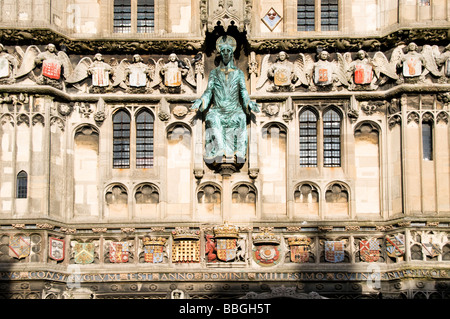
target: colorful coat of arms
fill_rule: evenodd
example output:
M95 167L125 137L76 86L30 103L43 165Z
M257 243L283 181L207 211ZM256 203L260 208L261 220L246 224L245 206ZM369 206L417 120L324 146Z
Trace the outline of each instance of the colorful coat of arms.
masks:
M326 241L325 244L325 260L329 262L337 263L343 261L345 256L344 247L344 242L342 241Z
M200 232L197 230L192 230L181 228L176 228L176 230L171 232L174 240L172 246L172 262L179 263L200 262L200 252L199 237Z
M163 261L164 251L164 247L166 239L162 238L152 239L148 237L143 238L144 250L144 258L145 262L152 263L162 263Z
M319 61L315 67L314 70L314 84L324 86L332 84L333 78L333 67L331 63L322 61Z
M362 261L369 262L375 262L379 260L380 254L380 246L378 240L374 239L369 239L371 240L361 240L359 245L360 247L360 258Z
M253 249L254 255L254 257L257 263L265 264L266 265L277 264L279 260L280 254L280 249L278 246L274 245L258 245Z
M106 67L100 66L96 66L91 68L92 78L92 85L95 86L101 87L105 87L109 86L109 76L110 72L109 71Z
M177 64L170 64L167 68L164 75L164 85L168 87L177 87L181 86L182 79L182 75L180 70L179 69Z
M439 246L438 245L431 242L427 243L424 243L422 244L425 255L426 255L432 258L437 256L441 254L442 252Z
M280 242L280 238L272 233L271 233L266 230L262 233L255 236L253 240L255 246L253 249L253 257L256 262L261 265L265 266L269 266L274 265L278 263L280 259L280 254L281 250L279 246Z
M129 256L129 251L128 242L124 241L125 242L110 242L109 251L109 258L111 263L124 263L128 262Z
M214 227L215 243L215 252L218 259L226 262L235 260L237 255L237 239L239 236L239 230L237 226L229 225L226 221L223 225Z
M386 238L386 251L389 257L398 257L402 256L405 252L405 236L402 234L399 234L395 235L387 235Z
M80 264L88 264L93 263L94 259L94 253L95 245L92 243L75 243L74 248L73 246L74 255L74 259L75 263Z
M278 86L287 86L291 84L291 78L292 68L291 66L287 64L282 64L284 65L277 66L277 67L274 73L274 84Z
M372 80L373 76L373 70L371 65L367 64L360 63L355 65L354 78L354 82L357 84L370 84Z
M11 236L10 235L9 244L9 256L20 259L29 256L30 252L31 243L30 238L29 236L15 235Z
M309 260L309 256L311 248L310 246L311 242L311 238L289 238L288 243L290 247L290 258L291 262L298 263L307 263Z
M422 62L419 56L411 56L406 58L406 59L403 63L403 75L406 77L411 77L420 76L422 72Z
M49 240L49 257L54 260L59 261L63 260L65 256L65 241L61 239L50 237Z
M60 79L61 73L61 64L58 60L52 59L46 59L43 61L42 68L42 74L48 78L57 80Z
M217 238L216 241L217 258L220 260L225 261L230 261L235 259L236 257L237 245L237 241L236 239L224 238Z

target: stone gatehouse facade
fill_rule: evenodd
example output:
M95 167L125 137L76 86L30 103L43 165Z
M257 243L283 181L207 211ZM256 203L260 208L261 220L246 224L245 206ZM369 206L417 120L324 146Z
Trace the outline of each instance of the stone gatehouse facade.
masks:
M0 225L0 295L5 298L152 298L316 298L395 298L448 299L450 290L450 120L450 4L445 0L393 0L236 1L152 0L61 0L0 1ZM248 148L244 164L217 169L205 162L205 113L190 108L206 89L210 72L217 66L216 40L225 35L235 39L234 64L243 71L250 99L260 105L260 112L247 115Z

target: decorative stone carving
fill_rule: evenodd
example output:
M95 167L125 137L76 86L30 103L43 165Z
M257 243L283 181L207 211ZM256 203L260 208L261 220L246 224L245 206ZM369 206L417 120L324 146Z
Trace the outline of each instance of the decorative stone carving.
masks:
M144 63L142 57L138 54L134 54L131 63L127 59L123 59L114 69L114 75L113 88L118 86L124 89L129 93L151 93L152 91L150 86L150 82L153 76L154 70L154 65Z
M240 1L236 0L221 0L217 1L202 1L201 6L202 22L204 26L209 32L213 32L215 26L222 26L226 31L230 26L237 27L240 32L245 30L249 31L250 27L252 8L251 0Z
M15 82L15 78L18 66L18 62L17 58L7 52L5 48L1 43L0 46L0 84L11 84Z
M191 62L188 58L180 59L178 57L174 52L169 55L169 61L165 64L163 58L160 58L157 62L151 59L155 66L154 78L150 85L153 89L159 86L160 91L163 93L184 93L182 87L183 80L189 85L195 88L197 84L195 76L195 71L191 64Z
M191 109L207 112L205 119L206 126L205 150L204 159L207 164L223 171L227 175L232 174L237 168L245 163L246 157L248 140L246 124L247 114L251 114L251 111L260 112L258 104L251 100L247 91L243 72L234 65L233 58L233 53L236 48L236 40L228 36L223 36L218 39L216 43L217 50L221 55L221 61L219 66L211 71L209 77L208 86L200 99L195 100ZM214 105L210 108L210 104Z
M19 49L18 53L22 58L22 62L16 74L16 78L20 78L28 74L38 66L42 67L41 75L36 78L36 83L43 85L50 85L59 89L63 88L62 76L67 79L70 75L72 71L72 66L69 58L65 52L61 51L57 51L55 44L48 44L46 47L44 52L41 52L37 46L33 45L29 46L25 52Z
M92 61L89 57L82 58L77 65L70 76L66 80L67 83L73 84L81 82L89 76L91 76L91 82L94 93L104 93L112 89L112 85L111 78L114 73L113 67L104 61L103 54L97 53Z
M260 76L256 85L256 89L261 89L268 79L274 84L266 90L270 92L289 91L293 91L295 87L295 83L298 81L299 77L297 74L298 68L299 67L295 68L294 64L288 60L289 57L287 53L281 50L278 54L274 63L270 63L270 55L265 55L262 62L261 67Z

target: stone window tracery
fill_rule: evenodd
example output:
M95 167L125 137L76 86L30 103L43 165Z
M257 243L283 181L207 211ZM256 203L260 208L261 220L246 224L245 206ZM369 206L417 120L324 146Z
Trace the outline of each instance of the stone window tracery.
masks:
M299 126L300 134L300 167L317 167L317 120L318 120L317 116L314 112L309 109L307 109L300 114Z
M323 153L324 161L324 167L341 167L341 117L334 109L330 109L324 113L323 120L323 139L324 155Z
M19 198L27 198L28 180L28 174L24 171L20 171L17 175L17 192L16 197Z
M128 113L122 110L114 114L113 121L113 168L129 168L130 166L130 117Z

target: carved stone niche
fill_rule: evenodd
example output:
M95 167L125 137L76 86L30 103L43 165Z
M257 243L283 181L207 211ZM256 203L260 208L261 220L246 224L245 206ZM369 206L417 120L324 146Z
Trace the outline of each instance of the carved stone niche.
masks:
M201 19L202 25L206 28L208 32L212 32L216 26L222 26L226 31L229 26L236 26L240 32L245 30L249 30L251 20L252 2L251 0L218 0L213 1L209 0L202 0L200 4Z

